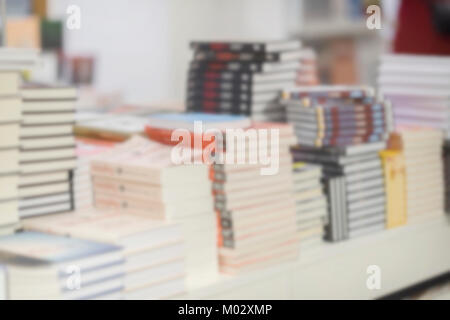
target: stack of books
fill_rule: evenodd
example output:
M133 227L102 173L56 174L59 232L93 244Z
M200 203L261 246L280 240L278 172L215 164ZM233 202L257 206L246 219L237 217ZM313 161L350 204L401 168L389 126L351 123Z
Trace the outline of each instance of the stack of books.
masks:
M26 229L60 235L68 235L72 237L116 245L122 248L125 260L124 269L124 287L122 293L122 299L162 299L169 298L185 292L185 269L184 260L185 250L180 226L176 224L152 220L141 216L122 214L114 212L101 212L93 209L88 210L28 219L23 223Z
M135 136L126 142L118 145L91 161L91 172L93 181L94 197L94 206L100 209L113 209L123 213L141 215L149 218L179 222L182 227L183 235L186 245L186 263L187 285L192 288L214 280L218 273L217 260L217 224L213 209L213 201L207 166L201 163L197 164L175 165L172 156L172 147L153 142L139 136Z
M75 300L96 299L120 299L124 284L124 262L123 253L120 247L103 243L35 232L23 232L6 236L0 238L0 263L4 265L7 270L8 298L14 300L71 299Z
M301 145L318 147L355 145L361 143L383 141L387 139L387 133L390 129L391 123L391 112L390 105L386 102L378 102L371 87L332 86L315 86L313 87L301 87L283 91L283 98L287 107L287 120L294 125L295 132Z
M418 222L422 220L436 215L443 214L445 201L444 180L443 174L444 170L442 158L442 149L444 142L444 135L442 130L421 128L400 128L398 132L392 134L389 143L391 149L402 151L405 157L407 202L407 208L408 222Z
M324 184L328 202L329 214L326 237L330 241L340 241L385 229L386 201L384 179L384 174L379 153L386 145L385 141L338 148L334 147L320 148L301 146L292 150L295 160L323 165Z
M0 265L0 301L8 299L7 298L7 279L6 268L2 265Z
M316 87L304 87L283 91L283 97L287 106L287 120L293 124L300 145L292 149L294 160L323 165L323 180L328 201L328 221L326 238L331 241L339 241L384 229L385 225L386 202L383 170L379 154L386 146L386 142L391 125L391 115L389 104L377 101L373 89L364 87L332 86L320 86Z
M73 132L73 127L75 111L75 102L77 93L75 88L55 86L27 85L21 89L23 101L23 118L20 133L20 170L21 174L19 180L19 214L21 218L37 215L47 214L70 211L73 207L73 195L72 180L73 170L76 166L75 143Z
M301 48L301 41L293 40L286 41L250 42L216 42L196 41L191 43L191 47L194 51L188 74L186 107L188 111L199 111L213 113L226 113L241 114L249 116L256 121L278 121L285 119L285 110L278 102L281 89L295 86L298 81L304 81L304 77L299 72L302 66L301 59L311 57L311 51Z
M8 234L12 233L18 224L19 219L18 208L18 201L19 193L18 189L20 169L19 163L20 133L20 124L22 120L22 101L20 95L20 88L22 80L21 71L29 71L35 67L38 57L37 52L33 49L24 49L0 48L0 99L2 103L0 110L0 216L0 235Z
M328 212L327 211L327 201L323 192L322 177L322 170L320 166L301 162L295 162L293 175L294 187L294 194L296 203L297 223L298 230L301 237L301 251L316 248L322 243L324 235L324 228L327 223Z
M444 57L422 55L389 54L382 56L380 65L378 83L380 91L384 96L392 102L395 122L395 126L418 126L444 129L447 133L447 137L450 130L450 114L449 110L450 102L450 93L448 89L450 85L450 57Z
M445 209L447 213L450 213L450 141L446 139L443 149L444 172L445 188Z
M249 145L230 151L229 136L226 137L226 160L222 163L215 163L212 167L211 176L215 198L215 208L220 221L219 257L220 271L232 274L249 271L284 261L296 259L299 251L299 238L296 220L296 212L295 201L293 193L292 160L289 149L296 141L291 125L268 123L255 123L248 131L256 132L255 139L249 139ZM242 153L245 159L251 159L250 152L258 151L258 146L261 157L261 149L268 148L272 151L266 150L269 157L276 156L277 165L276 170L267 170L270 164L259 162L252 163L251 161L240 163L228 161L230 156L237 160ZM261 135L263 131L267 132L267 147L256 144L256 139L261 143ZM279 141L274 141L272 129L279 133Z
M19 219L18 212L18 188L20 168L19 163L20 129L22 103L19 90L21 78L18 72L1 71L0 74L0 97L2 105L0 109L0 206L0 234L7 234L12 233L17 225Z
M74 189L74 201L75 209L79 210L79 209L91 207L93 206L93 191L90 170L90 161L97 156L113 147L115 143L96 139L80 138L76 138L76 150L77 164L74 173L73 183Z

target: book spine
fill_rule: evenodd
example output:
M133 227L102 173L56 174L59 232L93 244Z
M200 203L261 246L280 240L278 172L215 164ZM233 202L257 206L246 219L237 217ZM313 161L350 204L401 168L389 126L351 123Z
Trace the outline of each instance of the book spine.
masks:
M280 60L281 54L279 53L252 52L240 52L224 51L202 50L198 50L194 52L193 61L222 61L226 62L231 61L245 61L272 62L276 62Z
M190 65L190 71L203 72L211 71L218 72L224 71L241 72L259 72L263 71L264 63L260 62L248 62L236 61L228 62L206 61L193 61Z
M221 42L211 42L207 43L191 42L190 48L196 51L212 51L225 52L229 51L234 52L245 52L258 53L262 53L266 52L266 48L265 44L259 43L253 43Z

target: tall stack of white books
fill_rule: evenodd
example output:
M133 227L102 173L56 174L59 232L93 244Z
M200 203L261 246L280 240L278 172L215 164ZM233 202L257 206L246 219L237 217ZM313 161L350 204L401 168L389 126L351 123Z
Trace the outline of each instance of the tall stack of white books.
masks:
M18 201L19 193L18 189L20 168L19 165L20 125L22 121L22 101L20 91L22 79L20 72L26 70L33 68L37 59L37 52L31 50L19 49L0 48L0 99L2 105L0 109L0 218L0 234L5 234L12 233L17 225L19 219L18 210Z
M407 126L419 126L440 129L444 129L449 137L450 127L450 58L443 56L421 55L393 54L388 54L381 57L378 82L380 93L392 102L395 123L396 127Z
M135 136L125 143L120 144L91 161L91 171L93 182L95 208L103 209L113 209L123 213L145 216L153 219L173 221L181 224L186 247L186 279L188 288L201 286L215 280L218 273L217 250L217 227L216 218L214 214L208 165L202 164L192 164L176 165L172 159L172 147L153 142L139 136Z
M215 207L220 219L221 235L220 239L219 262L221 272L231 274L249 272L272 265L294 260L299 256L299 237L297 233L295 200L293 190L292 157L288 149L297 142L291 125L272 123L254 123L248 130L249 142L242 147L232 147L231 137L226 137L225 153L226 157L225 162L214 164L213 171L211 175L215 197ZM269 156L273 163L278 162L274 170L269 170L265 156ZM233 156L237 159L241 157L249 161L242 163L230 161ZM263 131L267 134L266 147L260 142L264 140ZM258 151L259 162L250 160ZM269 146L270 150L262 151Z
M114 212L101 212L94 209L88 209L75 212L28 219L24 222L24 227L31 230L45 232L113 244L122 248L125 260L124 271L124 287L121 294L123 299L163 299L175 297L185 292L185 248L180 224L157 221L141 216L125 214Z
M327 201L324 194L321 180L322 176L322 168L318 165L310 164L302 162L295 162L293 174L294 190L294 194L296 201L297 225L298 231L301 237L301 251L306 250L318 248L323 242L324 234L324 227L327 221Z
M22 87L21 92L23 100L23 119L20 131L20 169L21 173L19 181L19 213L21 218L52 213L66 212L73 209L73 189L72 180L73 170L76 166L75 143L73 128L75 117L75 102L77 95L76 89L70 87L38 85L29 84Z

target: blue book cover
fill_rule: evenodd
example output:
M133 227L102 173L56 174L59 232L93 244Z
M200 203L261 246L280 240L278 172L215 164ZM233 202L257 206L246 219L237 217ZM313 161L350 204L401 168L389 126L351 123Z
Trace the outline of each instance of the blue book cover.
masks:
M56 264L73 261L79 259L86 258L90 256L118 252L122 249L117 246L92 241L36 232L23 232L3 237L0 238L0 263L4 263L45 264Z
M204 128L214 128L221 129L225 127L240 128L249 127L251 123L248 117L237 115L218 114L195 112L191 112L187 113L170 113L156 114L149 117L149 123L151 127L159 128L174 129L182 128L187 129L194 129L194 122L201 121Z

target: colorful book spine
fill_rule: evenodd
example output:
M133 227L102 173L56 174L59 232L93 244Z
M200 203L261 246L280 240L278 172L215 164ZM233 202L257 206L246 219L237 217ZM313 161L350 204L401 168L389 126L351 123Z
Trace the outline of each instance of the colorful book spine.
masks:
M380 152L384 173L384 177L386 192L386 227L389 229L397 227L406 224L407 220L407 208L406 185L405 160L402 151L386 150Z

